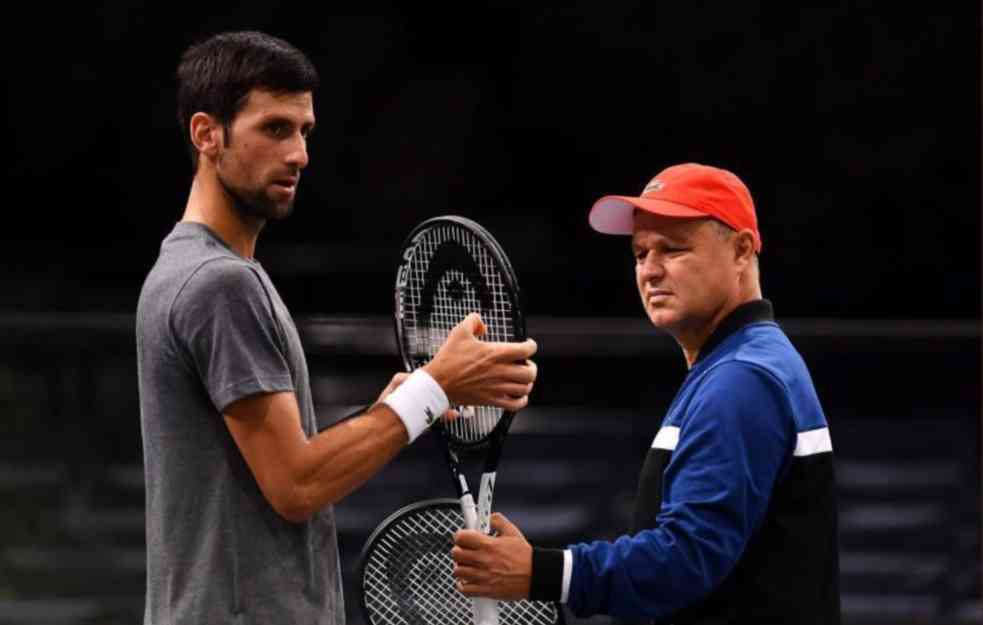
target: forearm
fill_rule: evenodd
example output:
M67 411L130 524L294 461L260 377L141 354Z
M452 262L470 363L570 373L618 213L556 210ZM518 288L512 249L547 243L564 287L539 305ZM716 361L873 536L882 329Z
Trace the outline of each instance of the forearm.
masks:
M295 395L290 392L258 394L244 398L226 407L224 414L227 425L266 499L281 516L292 522L305 522L319 509L339 500L363 483L394 457L407 442L418 436L448 409L447 400L439 386L421 372L410 376L397 390L384 392L382 399L363 414L344 421L315 436L308 436L300 426L300 417Z
M623 536L613 542L597 542L571 546L572 568L566 595L567 603L572 611L579 616L605 614L621 618L661 618L706 595L724 578L739 556L739 549L730 541L720 541L720 537L704 533L700 539L688 531L676 531L663 527L644 531L632 536Z
M329 428L308 440L292 467L294 505L300 517L307 518L319 509L342 499L369 479L398 454L408 441L407 429L394 411L385 404L377 403L363 414Z

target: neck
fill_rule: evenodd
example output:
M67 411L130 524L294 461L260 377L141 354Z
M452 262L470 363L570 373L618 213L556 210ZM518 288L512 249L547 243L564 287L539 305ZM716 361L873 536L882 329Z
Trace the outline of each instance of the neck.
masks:
M181 221L201 223L209 227L234 251L245 258L253 259L259 234L265 224L265 220L244 215L235 206L235 200L222 185L206 162L202 162L192 184L188 200Z
M763 298L759 284L755 284L741 289L737 297L728 301L717 310L713 314L708 321L700 323L692 328L682 330L676 333L674 337L682 350L687 363L687 369L691 368L698 358L703 347L720 324L724 320L738 307L748 302Z
M703 346L719 325L739 304L735 304L720 309L714 314L710 321L690 330L685 330L678 333L675 338L681 349L686 360L688 369L692 367L698 357Z

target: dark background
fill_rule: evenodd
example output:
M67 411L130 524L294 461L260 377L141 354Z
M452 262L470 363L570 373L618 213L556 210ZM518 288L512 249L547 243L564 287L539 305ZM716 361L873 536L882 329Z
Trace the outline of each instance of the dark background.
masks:
M3 233L4 263L4 308L27 310L132 310L142 278L187 198L190 167L174 116L174 70L181 50L204 34L226 29L259 28L286 38L310 54L323 78L316 102L318 125L294 216L265 232L257 254L280 272L283 296L297 313L386 313L394 252L413 224L435 214L456 213L478 219L502 239L528 292L531 314L637 315L626 242L593 234L586 224L587 209L603 193L636 194L663 167L690 160L729 167L746 181L757 202L764 243L763 284L783 317L978 318L980 310L980 171L979 6L970 2L946 7L946 14L882 3L846 3L836 8L777 8L751 3L602 3L559 9L527 8L505 4L465 11L409 10L366 4L364 16L335 16L290 3L249 3L224 12L146 4L58 10L59 21L13 8L7 54L8 211Z
M132 318L141 283L188 196L190 165L175 117L173 73L182 50L202 36L223 30L258 29L283 37L309 54L322 76L315 107L318 122L294 215L264 231L256 251L297 318L307 344L319 417L325 422L374 396L398 365L390 338L394 258L409 229L424 218L452 212L479 220L503 243L523 286L531 331L540 342L540 384L503 463L499 504L544 543L616 536L626 525L640 461L685 370L674 343L650 330L638 306L627 239L594 234L585 222L590 205L603 194L636 194L660 169L692 160L731 169L749 185L757 205L763 240L762 277L765 294L809 364L832 427L840 486L844 609L846 623L974 623L983 618L980 596L980 4L912 5L855 2L820 8L760 3L607 2L548 8L503 3L426 9L360 2L357 14L338 15L300 3L193 4L109 3L87 7L21 6L4 8L6 103L5 219L0 244L0 623L140 623L143 587L143 494ZM445 479L426 444L416 446L337 509L351 622L359 623L353 561L369 530L398 505L451 492L432 487Z

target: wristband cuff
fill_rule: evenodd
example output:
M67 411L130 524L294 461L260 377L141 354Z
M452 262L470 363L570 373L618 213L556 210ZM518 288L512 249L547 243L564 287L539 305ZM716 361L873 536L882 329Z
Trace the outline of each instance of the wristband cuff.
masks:
M382 400L400 417L406 429L411 443L441 417L449 408L448 398L437 382L424 369L417 369L394 391Z

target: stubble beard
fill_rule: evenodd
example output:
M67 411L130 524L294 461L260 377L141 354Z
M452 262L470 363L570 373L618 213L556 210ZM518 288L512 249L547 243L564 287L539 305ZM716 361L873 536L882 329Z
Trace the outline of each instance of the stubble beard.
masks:
M265 195L262 190L253 190L240 188L226 180L220 172L217 177L220 184L231 199L234 210L243 217L267 220L282 220L292 213L294 202L294 198L284 202L276 202Z

